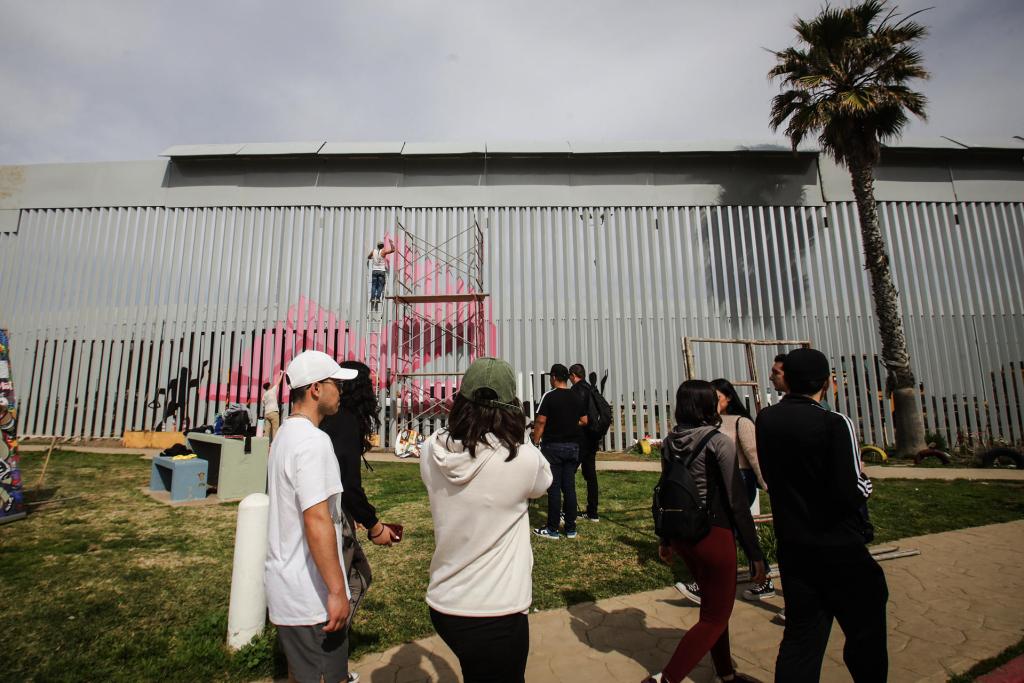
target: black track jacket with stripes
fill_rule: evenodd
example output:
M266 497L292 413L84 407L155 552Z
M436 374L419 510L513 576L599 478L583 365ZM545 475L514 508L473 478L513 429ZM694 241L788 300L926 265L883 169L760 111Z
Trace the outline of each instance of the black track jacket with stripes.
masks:
M776 535L781 544L810 547L832 547L864 544L862 508L871 492L871 481L861 472L858 442L850 419L840 413L829 411L807 396L786 395L779 403L762 409L756 420L757 451L769 493Z

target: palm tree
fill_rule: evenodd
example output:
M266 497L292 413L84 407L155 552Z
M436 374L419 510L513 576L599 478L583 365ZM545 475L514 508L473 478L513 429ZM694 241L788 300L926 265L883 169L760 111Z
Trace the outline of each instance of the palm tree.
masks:
M895 411L894 424L897 452L912 455L926 447L922 412L905 336L899 301L879 223L873 188L873 168L879 162L881 142L898 138L908 121L908 112L924 120L926 98L906 85L912 79L928 79L920 53L913 45L927 34L927 28L911 19L916 13L902 17L883 0L868 0L844 9L826 6L812 21L798 19L794 25L799 45L775 53L777 61L768 78L781 80L782 92L773 98L770 124L774 132L787 122L785 132L795 149L806 136L817 135L821 149L849 169L860 221L865 257L882 346L882 359L887 371L887 387L892 393Z

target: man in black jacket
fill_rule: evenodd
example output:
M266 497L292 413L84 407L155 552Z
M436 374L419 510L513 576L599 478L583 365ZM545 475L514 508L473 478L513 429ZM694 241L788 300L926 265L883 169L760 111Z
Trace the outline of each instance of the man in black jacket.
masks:
M844 415L826 410L818 403L830 380L831 372L827 358L818 350L798 349L785 356L784 370L789 392L779 403L761 410L756 423L757 448L765 480L769 487L786 605L786 626L776 665L776 680L795 683L819 680L822 661L834 617L847 637L843 659L855 682L887 680L886 607L888 592L884 574L865 546L868 528L862 509L871 492L871 483L861 471L858 446L852 422Z
M596 455L600 439L587 429L581 429L579 456L580 463L587 488L587 503L585 517L590 521L599 522L598 502L599 498L599 489L596 471ZM569 375L572 389L584 404L584 409L587 413L589 423L590 417L589 409L593 402L592 393L596 389L585 379L586 373L585 367L578 362L569 367Z

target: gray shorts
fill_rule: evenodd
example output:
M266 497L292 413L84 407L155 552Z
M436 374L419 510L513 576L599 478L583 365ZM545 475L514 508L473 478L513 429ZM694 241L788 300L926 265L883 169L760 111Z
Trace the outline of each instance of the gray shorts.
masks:
M281 644L287 659L291 676L299 683L320 683L322 677L323 683L336 683L348 681L348 627L331 633L326 633L322 630L326 622L314 625L277 626L278 639Z

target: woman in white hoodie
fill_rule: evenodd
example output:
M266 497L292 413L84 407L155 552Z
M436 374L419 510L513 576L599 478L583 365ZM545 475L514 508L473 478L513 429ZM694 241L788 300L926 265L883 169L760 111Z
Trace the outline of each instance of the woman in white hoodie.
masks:
M525 441L525 417L515 393L515 376L510 364L492 357L475 360L465 375L451 411L447 428L434 433L424 444L420 464L421 476L428 492L435 531L435 548L426 598L434 628L459 659L465 683L524 682L529 645L528 611L532 601L532 573L533 563L527 501L545 495L553 479L549 465L538 449Z

